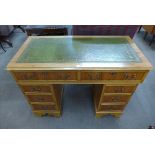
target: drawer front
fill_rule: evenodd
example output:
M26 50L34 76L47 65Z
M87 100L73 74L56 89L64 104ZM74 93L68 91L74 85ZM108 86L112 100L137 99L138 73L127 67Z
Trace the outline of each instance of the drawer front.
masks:
M131 93L135 90L136 86L137 85L133 86L106 86L104 92L105 93Z
M26 95L30 102L54 102L52 95Z
M127 102L130 97L130 95L104 95L102 98L102 102Z
M21 85L23 91L26 92L38 92L45 93L43 92L47 93L45 92L51 92L51 88L48 86L44 86L32 85L34 86L26 85Z
M61 113L60 111L56 110L57 111L47 110L33 110L33 113L37 115L38 116L53 116L60 117Z
M133 72L129 71L125 71L123 72L81 72L81 80L142 80L145 72L144 71L140 72Z
M58 71L60 72L54 71L56 72L13 72L13 73L17 80L77 80L77 73L74 71Z
M33 104L32 106L33 110L57 110L57 109L56 105L45 105Z
M104 111L117 110L121 110L122 111L125 107L125 105L101 105L99 110Z
M102 79L107 80L142 80L144 75L144 72L131 72L126 71L122 72L106 72L103 74L102 75Z

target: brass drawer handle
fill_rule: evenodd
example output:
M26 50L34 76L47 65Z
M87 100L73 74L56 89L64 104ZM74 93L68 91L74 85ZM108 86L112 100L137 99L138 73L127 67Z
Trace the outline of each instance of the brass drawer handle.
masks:
M49 114L48 113L44 113L44 114L41 115L43 116L48 116Z
M114 88L115 93L118 93L125 92L125 88Z
M49 75L48 72L42 72L42 75L44 79L47 79Z
M116 72L112 72L110 73L112 77L114 77L118 74Z
M135 80L137 76L136 74L129 75L128 73L124 73L124 79L127 80Z
M88 73L88 79L91 80L100 80L101 78L101 74L99 73L93 73L95 74Z
M128 73L124 73L124 78L125 80L129 80L130 76L129 77Z
M41 91L41 88L38 88L34 87L33 86L32 91Z
M130 77L134 80L137 78L137 74L134 74Z
M44 101L45 99L40 97L36 98L40 101Z
M42 109L45 110L49 107L48 106L44 106L46 105L42 106Z
M65 74L63 79L65 80L70 79L71 75L69 74Z
M69 74L58 74L58 79L61 80L66 80L71 79L71 75Z
M35 73L32 73L28 74L24 74L22 75L22 79L25 80L36 79L36 77Z
M118 97L112 97L112 101L115 102L119 101L120 99L120 97L116 96Z
M88 78L89 80L93 80L93 77L91 73L88 73Z

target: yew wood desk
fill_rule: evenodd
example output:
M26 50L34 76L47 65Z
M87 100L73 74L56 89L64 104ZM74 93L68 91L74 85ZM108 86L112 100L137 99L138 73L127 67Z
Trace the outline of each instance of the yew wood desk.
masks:
M100 36L52 36L39 36L41 37L34 36L27 39L8 65L7 68L10 71L23 92L32 108L33 112L37 115L42 116L46 115L55 116L60 116L62 111L61 106L61 98L63 90L63 84L93 84L94 108L97 116L101 116L109 114L116 116L120 116L123 112L123 110L134 92L138 84L142 83L152 66L135 44L128 36L114 36L110 37Z

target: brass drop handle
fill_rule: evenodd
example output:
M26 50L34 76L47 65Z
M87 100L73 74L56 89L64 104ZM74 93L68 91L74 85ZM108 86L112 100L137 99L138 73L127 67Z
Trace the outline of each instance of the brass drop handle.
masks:
M58 77L59 80L67 80L72 76L69 74L59 74Z
M45 79L49 78L48 77L48 72L43 72L42 75L44 78Z
M125 90L127 89L123 88L122 87L121 92L125 92Z
M112 101L115 102L119 101L119 97L112 97Z
M32 91L41 91L41 88L38 88L34 87L33 86Z
M100 80L101 78L101 74L99 73L93 73L95 74L88 73L88 79L91 80Z
M132 74L131 78L134 79L136 79L137 75L136 74Z
M129 79L129 77L128 73L124 73L124 79L127 79L125 80Z
M27 80L31 79L31 76L26 75L28 74L23 74L22 76L22 80Z
M89 80L93 80L93 78L92 74L88 73L88 78Z
M117 93L121 92L120 91L120 88L116 88L113 90Z
M39 102L40 101L44 101L44 98L40 97L38 97Z
M111 77L109 77L113 80L117 77L117 73L115 72L110 73Z
M101 79L101 75L102 74L98 73L96 75L96 80L100 80Z
M116 76L118 74L115 72L110 73L112 76Z
M120 93L125 91L125 88L116 88L113 90L117 93Z
M69 74L65 74L64 76L64 80L66 80L70 78L71 76Z
M127 80L132 80L136 79L136 74L129 75L128 73L124 73L124 79Z
M45 113L41 116L48 116L48 113Z
M29 74L23 74L22 77L23 80L31 80L29 79L33 80L31 79L36 79L36 77L35 73L31 73Z
M46 110L47 108L47 106L45 105L41 107L43 108L41 109Z

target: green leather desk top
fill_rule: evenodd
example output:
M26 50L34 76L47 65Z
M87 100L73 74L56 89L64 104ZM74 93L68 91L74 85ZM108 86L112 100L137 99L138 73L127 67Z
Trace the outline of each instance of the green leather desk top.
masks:
M134 49L130 44L126 38L122 37L118 38L114 37L106 38L101 37L95 38L96 37L84 38L74 38L70 37L64 38L59 37L57 38L32 38L23 52L17 60L17 63L65 63L92 62L109 62L107 63L116 62L134 62L138 63L142 61L141 60L138 56Z

